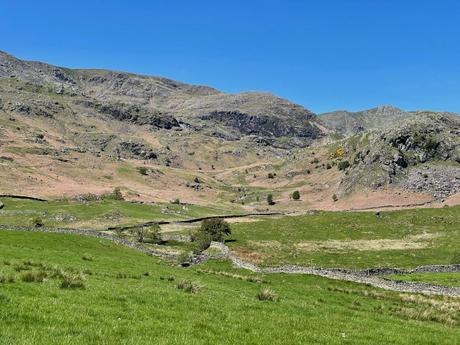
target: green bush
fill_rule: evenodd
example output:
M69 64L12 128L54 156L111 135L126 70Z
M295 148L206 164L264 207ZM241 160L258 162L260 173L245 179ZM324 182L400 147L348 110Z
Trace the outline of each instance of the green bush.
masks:
M210 245L212 240L213 240L211 235L207 232L200 230L199 230L192 236L192 240L195 244L195 247L194 252L196 253L200 253L205 250L208 249Z
M163 242L162 239L160 226L158 224L154 224L148 227L141 227L134 229L135 236L137 241L143 243L147 243L160 244Z
M268 178L271 179L275 178L276 177L276 173L268 173Z
M32 219L32 226L37 228L45 226L44 225L44 224L43 220L39 217L36 217Z
M332 200L335 202L339 201L338 200L338 198L336 194L333 194L332 196Z
M175 199L169 203L173 204L177 204L180 205L181 203L179 198L177 198Z
M300 192L298 191L294 191L292 194L292 199L295 200L299 200L300 198Z
M226 221L221 218L214 218L210 219L205 219L202 223L199 231L203 233L208 234L211 240L214 241L223 242L225 236L231 235L231 230L230 226Z
M343 160L345 161L340 161L338 164L338 169L342 171L343 170L347 169L350 165L349 161L347 160Z
M267 197L267 204L270 205L274 205L275 203L273 200L273 196L272 194L268 194Z
M178 262L181 266L186 267L191 265L193 258L193 256L191 252L190 252L187 251L180 254L177 259Z

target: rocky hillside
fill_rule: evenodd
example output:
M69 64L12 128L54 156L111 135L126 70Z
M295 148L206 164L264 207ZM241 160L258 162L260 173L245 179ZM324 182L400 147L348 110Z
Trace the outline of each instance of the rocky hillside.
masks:
M373 109L356 112L340 111L331 112L320 115L321 120L323 120L326 125L341 135L348 136L364 132L373 129L383 129L392 127L396 121L407 117L411 114L400 109L390 106L382 106Z
M136 75L128 73L100 70L77 70L58 67L38 62L22 61L0 51L0 109L7 113L17 113L25 115L60 119L63 113L73 113L102 118L108 118L151 128L151 130L189 130L209 136L223 138L227 140L237 140L247 136L252 136L257 140L268 145L287 147L309 145L311 141L322 137L325 133L324 126L315 114L300 106L270 94L259 93L226 94L209 87L189 85L164 78Z
M350 166L345 170L345 175L342 180L341 187L344 192L348 192L361 188L381 188L391 185L395 185L419 192L431 193L438 199L446 197L460 191L460 117L447 113L416 112L397 122L385 130L376 130L355 136L345 142L345 147L349 155Z

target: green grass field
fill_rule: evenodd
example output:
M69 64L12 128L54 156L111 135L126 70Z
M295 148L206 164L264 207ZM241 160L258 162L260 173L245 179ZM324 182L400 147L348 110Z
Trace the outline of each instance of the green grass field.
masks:
M419 209L399 211L383 212L378 216L372 212L321 212L311 215L266 219L248 223L233 224L233 241L228 243L235 253L264 265L296 264L311 266L360 268L369 267L412 267L433 264L451 264L456 253L460 252L460 206L440 209Z
M130 225L155 220L178 220L205 216L238 213L238 211L206 206L158 203L154 204L144 204L113 200L107 200L90 202L56 201L42 202L30 200L24 200L9 198L0 199L5 205L0 212L0 225L17 225L30 226L35 218L40 217L45 226L56 227L103 229L115 225Z
M71 235L0 231L0 277L14 277L14 282L0 282L0 344L255 344L455 344L460 338L459 300L396 293L370 288L366 286L309 276L289 275L257 275L231 268L227 262L211 262L186 269L158 260L108 241ZM52 272L63 272L71 275L84 271L84 289L61 288L62 277L54 276ZM183 279L202 285L201 290L194 294L176 288ZM277 293L280 299L276 302L258 300L256 296L265 287ZM41 274L44 282L25 282L28 276ZM257 278L253 283L247 277Z

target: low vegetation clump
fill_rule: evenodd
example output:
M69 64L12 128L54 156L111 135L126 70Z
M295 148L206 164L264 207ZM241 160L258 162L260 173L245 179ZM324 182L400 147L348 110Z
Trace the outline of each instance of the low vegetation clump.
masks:
M181 266L186 267L190 266L193 260L193 254L189 251L185 251L178 256L177 261Z
M149 172L148 168L144 167L139 167L138 170L140 174L146 176L148 175L148 170Z
M43 227L44 225L44 224L43 220L39 217L36 217L32 219L32 226L38 228Z
M47 273L43 271L33 272L31 271L27 271L29 272L24 272L21 276L21 281L29 283L34 283L32 282L38 283L42 283L45 279L47 277Z
M183 280L176 285L177 289L182 290L189 293L195 294L199 292L202 288L202 287L199 283L190 281L191 280Z
M121 191L119 187L115 187L112 192L104 194L100 197L104 200L112 200L123 201L125 200Z
M273 195L272 194L268 194L267 197L267 204L270 205L275 205L275 203L273 199Z
M292 194L292 199L295 200L300 200L300 192L298 191L294 191Z
M10 283L14 283L16 280L15 276L11 274L0 274L0 284Z
M279 301L279 297L277 293L276 294L273 290L266 288L265 288L261 290L257 295L258 300L263 301L270 301L275 302Z
M85 277L81 274L72 274L68 273L63 276L60 286L61 289L85 289L84 278Z
M154 224L148 227L141 227L131 230L135 237L138 242L143 243L161 244L163 242L161 234L161 230L158 224Z
M343 170L347 169L350 165L350 162L347 160L342 160L344 161L340 161L337 166L339 170L343 171Z
M336 194L333 194L332 196L332 200L335 202L339 201L338 200L338 198Z

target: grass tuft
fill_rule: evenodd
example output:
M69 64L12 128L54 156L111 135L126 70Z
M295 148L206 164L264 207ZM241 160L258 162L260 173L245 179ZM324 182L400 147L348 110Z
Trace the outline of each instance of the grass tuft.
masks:
M262 289L257 295L258 300L263 301L270 301L275 302L279 301L279 297L277 293L276 294L273 290L266 288L264 289Z

